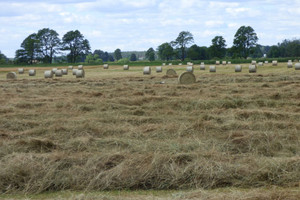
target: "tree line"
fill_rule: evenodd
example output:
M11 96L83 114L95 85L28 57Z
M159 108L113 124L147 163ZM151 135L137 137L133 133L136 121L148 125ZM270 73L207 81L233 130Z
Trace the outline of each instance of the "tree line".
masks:
M139 59L153 61L157 59L162 60L175 60L179 59L183 61L187 58L191 60L204 60L228 58L232 58L245 59L249 57L256 58L261 58L266 54L269 58L288 57L300 57L300 40L296 39L290 40L285 40L281 43L271 46L263 46L258 44L258 38L253 28L249 26L241 26L234 35L233 46L228 48L225 40L222 35L213 37L210 47L194 45L194 36L188 31L182 31L175 40L161 44L155 50L152 46L145 52L144 56L137 56L135 52L123 58L121 50L118 47L112 54L98 49L92 52L89 42L78 30L66 32L60 40L58 33L54 30L48 28L44 28L35 33L33 33L24 39L20 46L20 49L16 50L15 55L14 63L23 63L32 64L37 62L48 63L52 63L55 57L56 62L66 62L70 63L83 62L94 64L101 64L104 62L111 62L116 61L120 62L135 61ZM7 57L0 52L0 64L8 62Z

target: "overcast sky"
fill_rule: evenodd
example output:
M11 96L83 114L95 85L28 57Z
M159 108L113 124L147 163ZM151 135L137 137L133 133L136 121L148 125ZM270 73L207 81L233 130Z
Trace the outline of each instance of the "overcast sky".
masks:
M217 1L213 0L97 0L46 0L42 1L34 0L0 0L0 51L9 57L14 57L16 51L24 39L30 34L34 33L43 28L49 28L55 30L59 33L60 39L67 32L71 30L79 30L90 43L92 50L99 49L110 52L119 47L122 51L141 50L146 50L152 46L155 50L159 44L175 40L180 31L190 31L193 35L196 44L200 46L210 46L212 38L218 35L225 37L227 47L231 47L234 35L239 27L243 25L252 27L257 34L259 39L258 43L264 45L273 45L286 39L300 38L300 0L221 0Z

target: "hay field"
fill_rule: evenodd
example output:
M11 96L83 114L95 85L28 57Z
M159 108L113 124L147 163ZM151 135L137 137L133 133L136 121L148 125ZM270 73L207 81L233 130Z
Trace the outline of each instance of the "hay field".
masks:
M200 66L195 66L196 83L191 85L178 85L176 77L165 77L166 68L174 68L179 73L185 71L185 66L165 66L162 74L157 74L152 66L152 75L143 76L143 67L130 67L129 71L123 71L122 66L111 66L107 71L101 66L86 67L86 79L76 79L70 74L61 78L43 79L43 73L46 68L37 68L37 77L29 77L27 67L24 75L18 75L18 80L6 80L6 73L17 69L7 68L0 68L0 194L37 194L46 192L73 191L157 190L171 191L156 198L161 199L221 199L240 199L247 196L251 199L300 199L300 72L287 68L285 63L272 68L271 64L259 68L257 74L248 74L247 65L243 65L243 73L234 73L234 65L224 66L217 66L217 73L209 73L207 65L205 71L199 71ZM120 199L117 195L102 194L103 199ZM139 199L139 195L134 194L129 199ZM149 194L144 198L157 199ZM223 192L222 188L233 188ZM97 198L93 196L85 196L89 199ZM5 199L12 196L0 196ZM279 189L265 189L274 187Z

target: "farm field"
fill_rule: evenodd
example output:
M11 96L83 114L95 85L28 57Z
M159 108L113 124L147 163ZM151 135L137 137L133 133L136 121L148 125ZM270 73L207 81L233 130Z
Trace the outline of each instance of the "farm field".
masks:
M130 67L129 71L124 71L122 66L111 66L107 71L101 66L90 66L85 68L86 74L85 79L77 79L70 74L61 78L43 79L45 68L36 67L37 76L30 78L26 72L15 80L6 80L6 74L10 71L17 72L17 68L0 68L0 199L20 199L24 198L43 199L209 199L300 199L300 71L288 69L286 63L280 63L279 66L266 65L258 68L258 73L248 74L248 64L243 64L243 72L234 74L234 65L217 66L217 73L208 73L208 64L205 71L199 71L199 65L195 66L196 83L189 85L179 85L175 76L165 76L166 69L173 68L179 74L185 71L185 66L164 66L163 73L156 73L153 66L151 75L143 75L143 66Z

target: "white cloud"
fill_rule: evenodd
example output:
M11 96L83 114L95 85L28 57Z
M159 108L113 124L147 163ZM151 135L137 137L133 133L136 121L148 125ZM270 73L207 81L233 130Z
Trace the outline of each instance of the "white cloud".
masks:
M206 21L205 24L206 26L211 27L217 27L224 24L224 23L225 22L221 21L209 20L211 21Z

